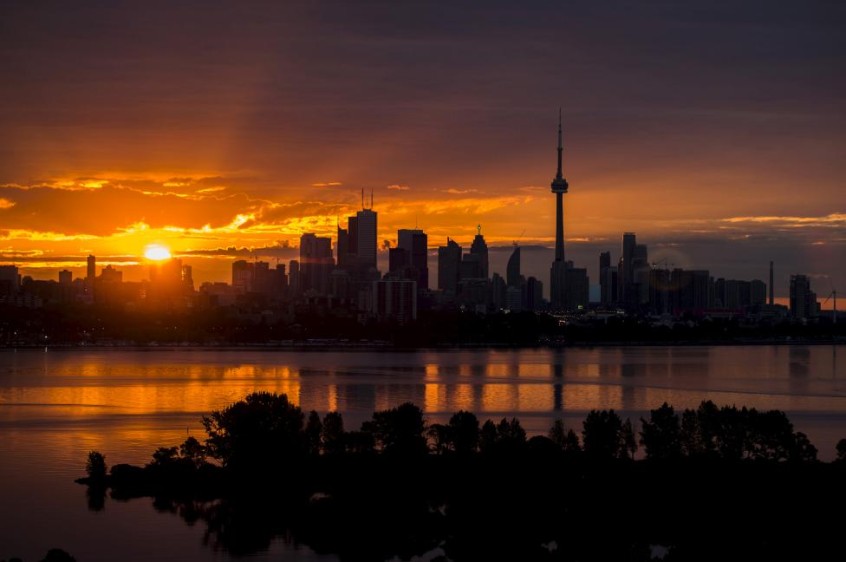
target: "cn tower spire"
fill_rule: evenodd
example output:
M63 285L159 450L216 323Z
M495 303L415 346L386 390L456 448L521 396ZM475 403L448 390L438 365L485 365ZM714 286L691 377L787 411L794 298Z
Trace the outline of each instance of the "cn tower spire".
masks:
M551 267L551 288L550 299L553 310L565 310L567 303L566 282L567 270L565 258L564 229L563 196L568 190L568 184L563 175L562 163L563 154L562 113L559 107L558 144L557 149L557 173L551 184L551 190L556 196L555 253L555 258Z
M562 128L562 111L559 107L559 115L558 138L558 145L557 150L558 154L557 161L557 170L556 179L563 179L562 164L563 149Z

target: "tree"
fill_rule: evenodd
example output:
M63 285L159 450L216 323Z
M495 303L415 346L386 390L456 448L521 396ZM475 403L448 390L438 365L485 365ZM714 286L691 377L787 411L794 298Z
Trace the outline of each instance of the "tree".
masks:
M592 457L601 459L606 458L626 458L627 452L622 420L613 410L593 410L589 413L583 423L583 440L584 452Z
M837 455L836 460L839 462L846 462L846 438L840 439L836 445L836 449Z
M462 410L452 415L448 424L451 443L453 450L459 454L468 454L476 451L479 447L480 431L478 418L473 413Z
M680 457L682 452L681 431L681 425L679 417L675 413L674 409L665 402L657 409L650 411L650 417L649 422L641 417L642 427L640 434L640 444L645 447L646 458L666 460Z
M497 428L493 421L489 419L482 426L480 432L479 447L481 452L485 453L493 450L498 439Z
M346 448L345 441L345 435L342 415L338 412L328 412L323 419L321 431L321 444L324 453L333 455L344 453Z
M638 447L636 438L630 419L627 418L625 422L622 424L621 435L624 446L624 452L633 460Z
M205 447L195 438L193 436L189 436L179 447L179 456L192 464L198 468L205 463L206 451Z
M558 446L563 449L567 436L567 432L565 428L563 420L559 419L556 419L553 424L548 433L548 437Z
M433 444L433 449L437 455L444 454L450 447L451 443L450 430L449 426L442 424L432 424L428 429L427 433Z
M152 454L153 460L151 464L153 466L165 466L172 465L178 458L178 451L177 447L160 447Z
M403 456L424 454L429 450L424 435L426 426L421 409L409 401L395 408L378 412L374 412L372 420L362 425L362 430L372 434L376 443L384 453L404 455Z
M306 446L309 453L315 455L319 454L320 450L322 429L322 425L319 414L313 409L309 414L305 429Z
M303 414L300 408L289 402L287 395L265 392L257 392L248 395L242 400L202 418L208 437L206 441L208 454L213 458L220 460L223 466L235 470L258 468L269 470L278 468L284 463L301 459L305 451L305 438L303 432Z
M107 467L104 455L97 451L89 451L85 469L89 478L94 481L101 481L105 479L107 472Z

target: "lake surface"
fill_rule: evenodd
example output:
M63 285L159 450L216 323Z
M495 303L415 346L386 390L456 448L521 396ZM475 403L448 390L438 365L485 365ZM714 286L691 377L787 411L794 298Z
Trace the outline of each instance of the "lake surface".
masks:
M64 548L82 562L105 560L230 560L231 556L208 545L202 523L189 527L177 515L155 512L149 499L118 502L107 499L103 512L88 512L84 487L72 482L83 474L88 450L104 452L108 464L147 462L156 447L177 445L189 434L203 438L200 416L260 389L286 394L305 410L343 412L346 429L356 428L375 411L410 401L424 408L429 422L444 422L458 409L474 411L481 420L517 416L530 434L545 433L557 417L579 432L584 415L592 409L612 408L635 421L666 401L678 409L696 407L702 400L786 411L797 430L807 433L825 461L833 458L836 441L846 436L846 346L794 346L609 347L554 350L356 351L193 350L0 350L0 559L18 556L29 562L38 560L52 547ZM337 558L319 555L279 538L267 552L256 553L252 560L329 561Z

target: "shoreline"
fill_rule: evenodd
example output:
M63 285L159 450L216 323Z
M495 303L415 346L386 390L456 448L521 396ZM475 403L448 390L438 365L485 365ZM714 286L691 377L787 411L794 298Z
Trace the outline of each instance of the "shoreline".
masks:
M404 352L429 351L474 350L486 349L499 350L558 349L575 348L579 349L623 347L698 347L787 346L799 345L806 346L837 346L846 345L846 337L822 338L754 338L715 340L689 340L655 341L646 340L584 341L560 342L554 344L540 343L533 345L518 345L507 343L467 343L432 346L409 346L395 345L388 341L352 342L332 339L297 342L288 341L263 343L257 342L240 344L228 343L158 343L154 342L146 344L132 343L63 344L0 346L0 352L15 352L19 350L102 350L115 349L141 351L165 351L204 350L229 351L255 350L302 351L381 351Z

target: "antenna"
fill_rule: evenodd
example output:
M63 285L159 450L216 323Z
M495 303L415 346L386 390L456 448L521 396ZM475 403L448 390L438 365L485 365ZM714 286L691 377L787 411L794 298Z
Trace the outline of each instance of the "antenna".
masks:
M374 206L373 197L373 188L371 188L371 205L370 209L372 210Z
M479 223L477 226L477 235L481 235L481 226Z
M363 210L365 208L364 195L364 188L362 188L361 191L361 206Z

